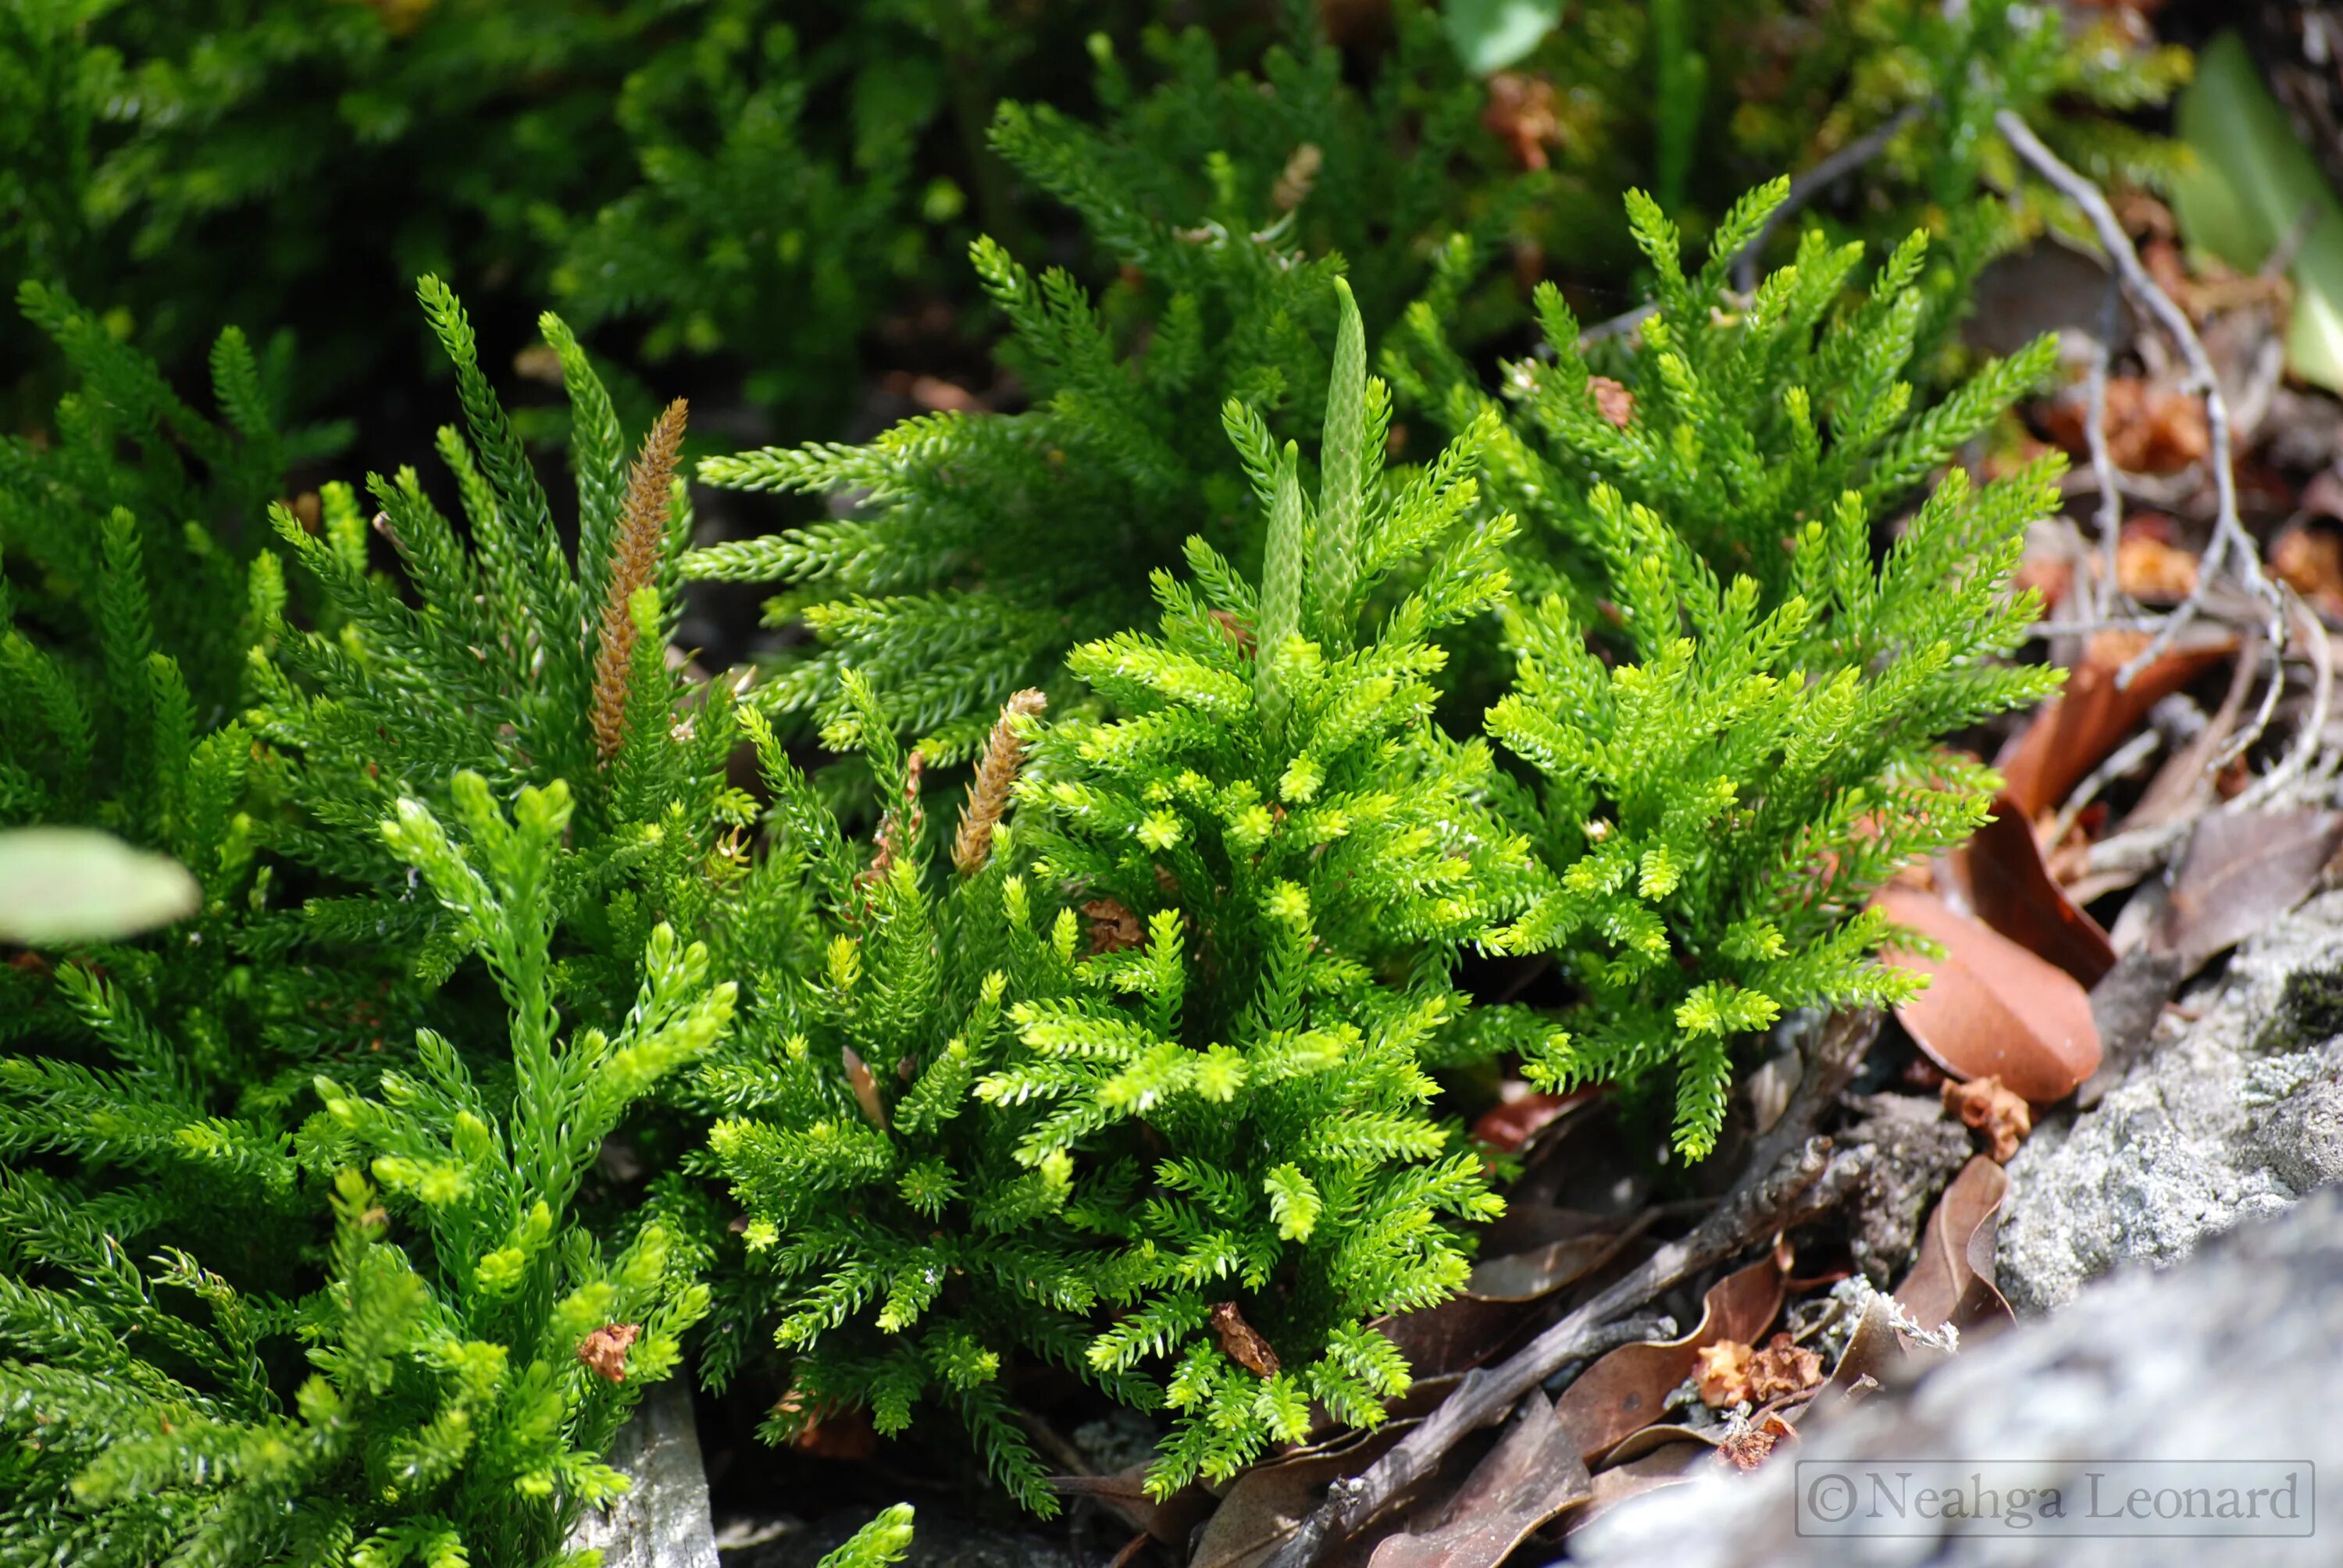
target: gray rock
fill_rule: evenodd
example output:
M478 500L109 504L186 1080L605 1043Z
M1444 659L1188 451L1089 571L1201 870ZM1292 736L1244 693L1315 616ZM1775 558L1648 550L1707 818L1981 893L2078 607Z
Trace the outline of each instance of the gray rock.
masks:
M2343 1499L2343 1427L2334 1420L2343 1386L2343 1191L2328 1191L2279 1217L2209 1244L2198 1257L2161 1271L2137 1266L2085 1288L2065 1310L1973 1345L1911 1383L1878 1393L1835 1423L1808 1422L1801 1439L1746 1477L1717 1468L1694 1483L1631 1500L1572 1539L1573 1559L1612 1568L1754 1568L1759 1564L1918 1564L1974 1568L2033 1564L2182 1568L2217 1562L2305 1568L2338 1560L2333 1535ZM1845 1538L1799 1534L1796 1499L1824 1464L1872 1463L1885 1471L1926 1460L2016 1462L2025 1485L2060 1487L2074 1515L2085 1512L2090 1470L2124 1460L2308 1462L2298 1505L2318 1533L2306 1538L2195 1538L2162 1531L2135 1538L2054 1536L2005 1524L1936 1527L1923 1534Z
M2168 1016L2148 1054L2088 1112L2046 1120L2009 1164L2010 1195L1999 1226L1999 1287L2020 1312L2052 1309L2072 1299L2086 1282L2129 1261L2167 1264L2188 1255L2204 1238L2283 1210L2311 1190L2343 1179L2343 891L2312 900L2240 948L2226 974L2188 999L2202 1015L2178 1029Z
M649 1393L618 1434L605 1462L630 1477L632 1488L605 1509L590 1510L567 1544L573 1550L599 1548L603 1568L719 1568L706 1475L697 1438L690 1394L680 1379L671 1378Z

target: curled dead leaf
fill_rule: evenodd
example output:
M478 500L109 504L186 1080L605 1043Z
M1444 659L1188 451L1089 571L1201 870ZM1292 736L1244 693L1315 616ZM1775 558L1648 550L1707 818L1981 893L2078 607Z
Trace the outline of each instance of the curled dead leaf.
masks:
M640 1325L633 1323L617 1323L603 1326L589 1332L577 1347L576 1356L598 1376L611 1383L623 1383L626 1374L626 1354L640 1335Z
M1146 933L1141 923L1132 912L1119 900L1110 897L1089 900L1080 906L1080 912L1088 920L1090 950L1092 956L1135 948L1146 942Z
M1223 1352L1257 1376L1266 1379L1276 1376L1281 1369L1279 1359L1271 1344L1246 1322L1234 1302L1213 1302L1210 1310L1210 1321Z
M1956 885L1976 919L2066 972L2087 990L2114 967L2117 958L2105 930L2072 900L2052 878L2033 831L2015 798L2006 793L1996 797L1992 816L1949 859Z
M1921 1050L1955 1079L1996 1076L2010 1090L2036 1103L2053 1102L2066 1096L2097 1067L2101 1050L2087 993L2072 976L1976 920L1956 914L1934 895L1891 886L1876 900L1891 920L1938 942L1946 954L1941 962L1906 953L1890 954L1884 961L1930 976L1928 987L1896 1010L1898 1019Z
M1943 1106L1966 1127L1984 1133L1988 1157L1998 1164L2006 1164L2032 1129L2032 1108L2023 1098L2008 1091L1995 1075L1963 1082L1946 1081L1942 1088Z
M1919 1257L1894 1294L1921 1329L1934 1331L1949 1322L1966 1332L2014 1322L2014 1315L1995 1284L1997 1213L2007 1190L2008 1178L1999 1164L1981 1154L1971 1159L1947 1187L1925 1227Z
M2110 632L2093 637L2082 661L2070 670L2064 689L2004 746L1995 762L2006 792L2027 819L2057 807L2078 782L2130 734L2155 704L2234 653L2237 641L2232 635L2172 648L2141 669L2127 687L2117 687L2117 674L2147 644L2147 635Z

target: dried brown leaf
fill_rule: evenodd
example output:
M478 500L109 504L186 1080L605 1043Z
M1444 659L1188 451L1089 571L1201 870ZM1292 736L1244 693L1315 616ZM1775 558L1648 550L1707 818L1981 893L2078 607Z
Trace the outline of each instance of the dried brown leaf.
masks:
M1219 1501L1200 1484L1192 1483L1168 1497L1159 1499L1148 1491L1144 1479L1152 1463L1144 1462L1108 1475L1060 1475L1050 1478L1051 1488L1060 1495L1091 1497L1136 1528L1161 1543L1182 1546L1195 1528L1212 1513Z
M1266 1379L1276 1376L1281 1369L1279 1359L1271 1344L1247 1322L1234 1302L1221 1302L1211 1305L1209 1318L1222 1352L1257 1376Z
M1695 1466L1715 1451L1704 1442L1684 1442L1666 1445L1593 1475L1591 1497L1569 1513L1567 1530L1573 1533L1629 1499L1671 1485L1682 1484L1694 1479Z
M1473 1139L1507 1153L1516 1151L1532 1137L1566 1111L1591 1100L1598 1091L1589 1086L1561 1095L1534 1091L1519 1081L1510 1081L1503 1086L1501 1101L1475 1121L1471 1131Z
M2014 799L2005 793L1995 799L1993 816L1951 859L1955 878L1973 913L1985 923L2073 976L2084 988L2095 985L2115 964L2117 957L2103 929L2074 903L2051 878L2033 831Z
M2092 638L2082 662L2069 671L2064 689L2003 748L1995 764L2022 817L2029 819L2057 806L2092 769L2132 732L2154 704L2231 655L2237 644L2234 637L2171 648L2142 668L2127 688L2117 686L2117 674L2146 644L2146 634L2105 633Z
M1410 1533L1388 1537L1370 1558L1371 1568L1497 1568L1533 1532L1567 1508L1593 1496L1593 1484L1584 1463L1550 1400L1534 1392L1523 1401L1502 1439L1437 1512Z
M1726 1340L1750 1343L1773 1322L1782 1304L1785 1274L1781 1261L1771 1255L1719 1281L1705 1294L1702 1322L1689 1333L1671 1342L1646 1342L1623 1346L1599 1358L1560 1396L1556 1410L1584 1456L1593 1457L1660 1417L1670 1394L1692 1374L1700 1349Z
M1973 1157L1946 1188L1925 1228L1919 1257L1894 1294L1922 1329L1935 1331L1949 1322L1966 1332L2011 1322L2015 1316L1995 1284L1995 1242L1998 1211L2007 1190L2008 1178L1999 1164L1983 1155Z
M1882 891L1877 901L1892 920L1941 943L1947 956L1940 962L1907 953L1890 954L1885 961L1930 976L1928 988L1896 1010L1899 1020L1923 1050L1950 1075L1962 1079L1993 1076L2030 1101L2045 1104L2061 1099L2097 1067L2100 1051L2087 994L2073 977L1978 921L1956 915L1934 895L1891 887Z
M615 1322L590 1332L577 1347L576 1356L598 1376L610 1383L621 1383L626 1380L626 1354L640 1335L640 1324Z
M2209 813L2198 819L2146 940L2150 950L2179 959L2186 973L2300 904L2309 894L2343 840L2343 812L2308 809L2276 812Z

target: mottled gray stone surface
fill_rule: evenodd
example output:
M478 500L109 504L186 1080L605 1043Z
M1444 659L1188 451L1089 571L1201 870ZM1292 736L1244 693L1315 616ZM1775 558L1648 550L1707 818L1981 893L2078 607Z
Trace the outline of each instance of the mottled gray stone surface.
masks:
M648 1394L618 1435L605 1462L631 1477L633 1488L606 1509L591 1511L569 1541L571 1548L600 1548L603 1568L719 1568L706 1477L689 1392L681 1379L671 1378Z
M1723 1472L1624 1503L1574 1540L1574 1557L1609 1568L1754 1568L1759 1564L1931 1564L1966 1568L2041 1564L2177 1568L2231 1563L2306 1568L2343 1561L2343 1191L2330 1191L2207 1245L2194 1259L2159 1271L2138 1265L2084 1288L2064 1310L1976 1343L1912 1383L1876 1394L1835 1423L1815 1423L1748 1477ZM2055 1538L2003 1526L1853 1540L1798 1535L1794 1504L1802 1462L1933 1459L2023 1461L2031 1485L2055 1485L2080 1500L2093 1464L2123 1460L2307 1460L2316 1466L2314 1533L2307 1539Z
M2148 1054L2097 1107L2074 1117L2048 1116L2009 1165L2010 1192L1999 1231L1999 1285L2020 1312L2054 1308L2072 1299L2084 1282L2128 1261L2167 1264L2187 1255L2202 1240L2246 1221L2278 1212L2315 1188L2343 1179L2343 891L2316 899L2242 946L2223 975L2187 996L2201 1016L2187 1024L2167 1015Z

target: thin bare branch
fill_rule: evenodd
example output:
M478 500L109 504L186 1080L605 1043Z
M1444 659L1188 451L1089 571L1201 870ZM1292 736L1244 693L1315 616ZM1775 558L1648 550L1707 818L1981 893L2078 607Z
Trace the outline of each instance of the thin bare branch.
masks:
M2119 319L2120 286L2112 274L2101 313L2101 328L2091 361L2087 387L2087 437L2092 469L2099 489L2097 522L2101 551L2102 571L2092 601L2098 615L2117 614L2134 608L2121 585L2119 566L2122 518L2122 495L2106 432L2107 382L2114 335Z
M2269 635L2273 646L2283 646L2286 637L2284 603L2262 568L2257 547L2243 527L2237 509L2229 408L2207 354L2186 314L2149 276L2128 236L2100 188L2052 153L2014 111L2004 108L1996 115L1996 126L2022 160L2084 212L2125 286L2179 348L2188 368L2191 388L2204 400L2209 434L2216 502L2215 529L2202 560L2197 586L2167 618L2149 643L2117 675L2119 684L2127 685L2138 671L2165 651L2202 608L2206 593L2226 566L2252 596L2270 607Z

